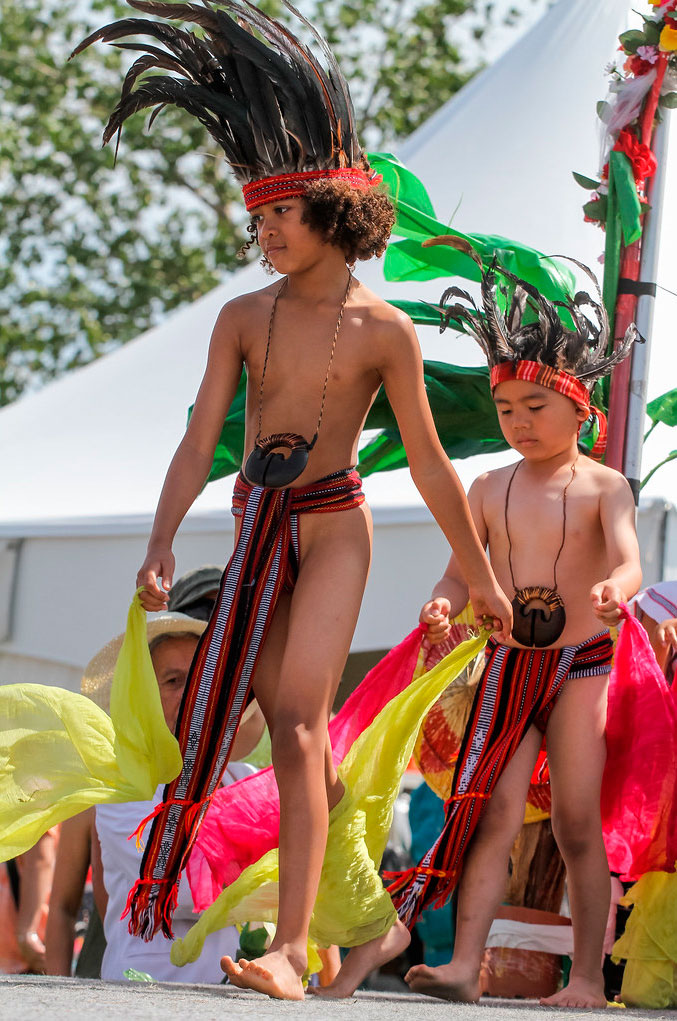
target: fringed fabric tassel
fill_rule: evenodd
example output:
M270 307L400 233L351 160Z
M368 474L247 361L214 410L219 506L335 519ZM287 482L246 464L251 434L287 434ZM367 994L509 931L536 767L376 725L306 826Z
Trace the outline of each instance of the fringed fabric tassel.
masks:
M160 887L169 883L168 879L153 880L139 877L129 892L121 920L129 916L128 931L148 943L160 929L168 940L174 938L171 926L171 914L176 906L178 894L178 886L175 882L161 900L159 896L160 890L152 887ZM163 911L161 904L165 905Z
M136 828L126 839L130 840L135 838L137 850L143 850L142 835L149 822L173 805L187 806L185 820L186 833L190 835L198 814L211 800L211 795L198 801L191 801L187 799L172 799L161 802L142 820Z
M395 880L387 888L397 910L400 920L409 928L413 927L424 907L422 894L430 880L448 880L450 876L447 872L423 864L409 868L402 872L383 872L384 878ZM444 902L451 892L452 885L447 882L440 894Z

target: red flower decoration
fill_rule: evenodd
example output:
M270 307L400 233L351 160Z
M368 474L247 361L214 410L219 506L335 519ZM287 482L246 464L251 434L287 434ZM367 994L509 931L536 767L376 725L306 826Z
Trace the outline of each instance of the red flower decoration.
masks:
M637 138L634 133L627 129L620 132L618 139L613 150L624 152L631 162L635 179L637 181L650 177L655 173L657 166L657 161L651 149Z
M653 64L636 55L632 55L625 61L624 68L627 72L631 73L636 77L640 77L653 69Z

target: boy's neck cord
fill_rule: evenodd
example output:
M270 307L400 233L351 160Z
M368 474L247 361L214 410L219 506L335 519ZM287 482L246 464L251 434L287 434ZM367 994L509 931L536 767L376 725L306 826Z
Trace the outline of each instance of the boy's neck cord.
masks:
M310 441L296 433L277 433L261 438L264 384L268 364L274 319L279 297L287 287L288 277L284 278L274 297L270 315L266 348L259 391L258 418L258 429L254 447L248 457L243 470L244 475L252 484L277 488L287 487L301 475L307 466L309 455L317 440L324 412L328 383L340 329L353 278L349 269L348 281L336 322L330 354L324 381L319 414L314 435ZM290 452L286 457L279 451L280 446Z
M564 488L562 496L563 514L562 539L553 565L553 585L551 589L545 586L529 586L517 589L512 562L512 542L509 529L508 516L509 499L514 478L523 461L519 461L512 472L506 492L504 514L506 536L508 543L508 562L511 579L515 595L512 601L514 620L512 635L520 644L530 647L543 647L551 645L560 637L566 624L566 614L563 601L557 590L557 566L565 544L566 530L566 502L567 492L576 475L577 456L570 468L571 476Z

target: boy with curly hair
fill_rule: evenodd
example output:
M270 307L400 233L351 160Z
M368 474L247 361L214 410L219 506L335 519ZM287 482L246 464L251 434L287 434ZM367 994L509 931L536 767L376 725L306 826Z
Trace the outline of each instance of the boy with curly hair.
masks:
M203 814L224 767L251 685L268 723L280 800L279 905L276 935L264 958L253 962L223 962L231 983L283 998L302 998L308 933L327 841L328 813L342 798L327 733L329 714L352 639L370 564L372 525L355 466L361 429L379 388L384 384L407 450L412 477L461 562L477 618L507 636L511 619L509 604L497 584L477 536L463 490L439 442L426 397L420 351L412 323L352 276L354 262L383 254L395 216L389 199L381 192L357 140L349 90L328 47L306 21L305 27L322 49L329 71L286 29L249 4L229 0L225 5L238 20L215 8L127 0L136 10L199 23L203 36L147 20L123 21L97 31L80 46L137 32L158 38L168 50L135 45L148 53L133 65L104 135L105 142L140 108L175 103L197 116L220 145L240 182L251 219L250 232L282 281L230 301L220 313L211 340L207 366L188 428L168 471L144 561L136 578L146 610L164 610L174 571L173 540L180 523L207 479L220 431L244 367L247 373L245 461L235 484L236 549L224 573L215 610L196 654L176 730L185 764L155 815L138 882L130 895L131 929L148 938L160 927L170 936L173 893ZM407 928L389 919L364 952L373 968L409 942ZM150 67L173 74L144 76Z

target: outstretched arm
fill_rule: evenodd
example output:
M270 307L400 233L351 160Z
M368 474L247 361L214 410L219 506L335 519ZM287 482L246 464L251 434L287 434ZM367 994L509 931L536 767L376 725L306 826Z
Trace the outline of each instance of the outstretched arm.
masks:
M155 612L166 608L175 565L172 549L174 537L181 522L202 488L212 466L214 452L226 415L235 395L243 364L236 316L232 303L224 307L216 323L210 345L207 366L186 432L170 464L159 501L145 559L137 575L137 587L145 586L140 598L146 610ZM162 587L157 581L162 577Z
M619 607L622 602L627 602L639 589L642 577L639 550L635 526L635 505L629 485L622 475L614 473L605 484L600 500L600 515L605 541L609 572L607 578L593 586L590 596L596 615L606 625L615 625L620 618Z
M478 625L482 624L483 618L490 617L500 637L507 638L511 631L512 619L510 604L496 581L473 523L468 502L460 482L439 441L426 395L421 354L417 338L411 321L401 313L387 330L380 369L388 397L396 417L409 462L412 477L423 498L451 545L468 588Z

